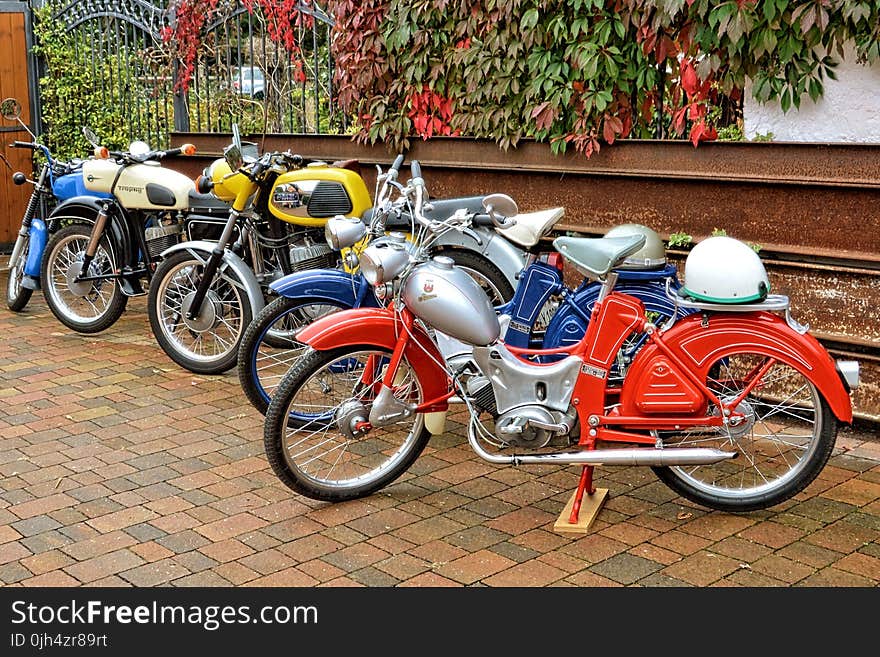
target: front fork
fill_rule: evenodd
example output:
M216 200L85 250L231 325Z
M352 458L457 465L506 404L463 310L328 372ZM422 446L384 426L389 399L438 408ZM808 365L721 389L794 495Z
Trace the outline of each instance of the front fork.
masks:
M103 235L109 215L108 206L105 202L101 207L97 216L91 232L88 244L87 244L80 271L75 282L87 277L87 273L97 251L100 240Z
M201 279L186 314L187 320L195 320L200 314L202 305L214 278L222 262L226 247L230 240L240 215L238 211L232 209L228 220L220 239L213 248L210 256L204 266Z
M40 176L36 183L27 205L22 219L20 229L9 262L10 269L14 269L18 263L21 257L28 239L32 222L41 198L46 191L44 187L46 181L48 169L45 163L41 170Z

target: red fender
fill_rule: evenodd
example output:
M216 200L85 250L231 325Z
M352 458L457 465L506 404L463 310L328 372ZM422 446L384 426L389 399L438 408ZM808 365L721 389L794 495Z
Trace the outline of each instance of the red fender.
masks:
M796 369L814 384L829 404L832 411L839 421L852 423L852 405L850 397L842 382L833 359L814 336L795 332L780 316L765 312L747 313L722 313L709 315L708 326L703 326L703 315L699 313L680 320L661 336L664 344L700 377L704 380L712 363L736 351L750 350L779 360ZM637 355L627 373L621 393L622 415L640 415L637 409L646 382L652 380L651 370L666 371L662 366L654 370L654 365L667 358L655 344L647 344Z
M379 346L394 351L399 332L404 327L388 309L359 308L339 311L325 316L313 322L297 333L296 339L320 351L356 345ZM439 400L424 409L425 412L443 411L448 408L447 400L441 398L447 395L450 389L449 377L441 365L445 361L435 343L419 325L415 324L411 330L413 337L407 344L404 354L414 371L422 388L424 402Z

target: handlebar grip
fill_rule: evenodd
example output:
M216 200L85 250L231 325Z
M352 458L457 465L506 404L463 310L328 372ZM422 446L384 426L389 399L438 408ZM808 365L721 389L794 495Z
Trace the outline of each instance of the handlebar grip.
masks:
M251 177L255 178L267 167L263 164L262 160L257 160L259 161L255 162L251 171Z
M36 144L28 142L24 142L16 140L9 145L15 148L28 148L35 151L38 147Z
M395 171L399 171L404 161L404 154L401 153L397 155L391 167L391 169Z
M471 223L474 226L490 226L494 227L495 223L489 215L485 213L480 213L473 216Z
M169 149L164 151L159 154L159 159L162 159L164 157L168 157L180 155L184 151L181 147Z
M418 160L412 160L410 165L411 175L414 178L422 178L421 166Z

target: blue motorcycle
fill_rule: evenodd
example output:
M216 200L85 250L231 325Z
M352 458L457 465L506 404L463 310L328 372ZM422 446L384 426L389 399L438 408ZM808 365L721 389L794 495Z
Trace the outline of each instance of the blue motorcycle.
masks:
M303 347L294 337L296 332L319 317L339 309L382 306L392 291L371 286L361 274L329 269L295 272L277 280L269 286L279 297L266 306L254 319L245 332L239 352L238 365L239 380L248 399L260 412L265 413L275 388L300 355ZM550 349L575 344L585 334L593 304L598 300L601 285L587 279L574 290L566 286L563 279L563 261L558 253L535 253L521 273L513 298L507 303L497 308L503 318L508 318L505 341L511 346ZM667 283L675 290L680 286L675 266L666 263L664 254L662 261L647 263L654 268L644 270L645 262L631 264L641 269L617 269L619 283L615 288L642 300L648 314L657 325L693 311L676 307L666 294ZM621 381L628 364L646 339L645 335L634 335L622 347L609 377ZM451 356L448 348L443 355Z
M82 160L60 161L55 159L48 148L40 143L20 119L21 105L13 99L5 99L2 103L2 114L5 119L17 121L32 137L32 142L14 141L9 145L15 148L23 148L41 152L44 157L37 180L30 180L23 172L15 172L12 178L15 185L33 184L33 191L27 205L9 262L9 270L6 291L6 303L9 309L16 312L23 310L32 296L33 291L41 289L40 278L41 260L50 234L58 228L48 218L54 204L82 195L108 198L110 195L87 191L83 185ZM94 222L94 215L86 212L80 218L87 222Z

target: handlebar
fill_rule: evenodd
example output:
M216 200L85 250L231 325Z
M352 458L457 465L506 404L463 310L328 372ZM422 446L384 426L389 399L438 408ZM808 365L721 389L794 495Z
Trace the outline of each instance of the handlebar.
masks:
M24 142L16 140L10 144L11 147L18 148L27 148L32 150L36 150L41 148L41 146L35 143L28 142Z

